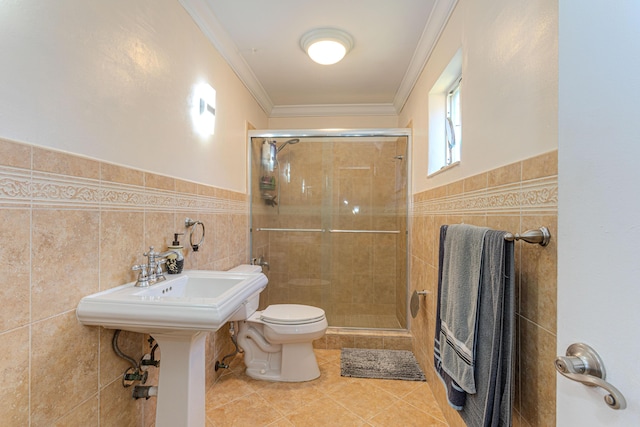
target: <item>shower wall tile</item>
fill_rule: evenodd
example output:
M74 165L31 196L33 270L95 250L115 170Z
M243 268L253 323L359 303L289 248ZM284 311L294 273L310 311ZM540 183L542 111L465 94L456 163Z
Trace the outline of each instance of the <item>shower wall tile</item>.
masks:
M111 345L113 331L79 324L74 313L80 297L135 280L131 266L142 261L142 253L151 245L163 251L175 232L185 232L184 216L204 220L208 233L201 251L195 254L185 243L185 257L187 267L212 266L226 269L248 261L248 202L246 195L148 173L65 153L0 139L0 179L6 186L0 186L0 234L11 237L0 247L0 256L14 261L3 272L12 285L1 288L0 295L5 303L0 315L0 378L4 379L0 393L0 419L9 425L113 425L152 426L155 419L155 401L133 401L121 384L121 376L128 363L114 355ZM150 349L142 334L122 333L119 342L121 349L137 360ZM212 334L212 351L231 351L228 333ZM151 374L152 381L157 385L157 374Z
M411 291L425 289L430 293L420 299L421 305L417 316L411 323L413 350L421 365L450 426L465 426L458 413L449 407L443 388L433 369L433 345L437 296L439 230L442 224L467 223L515 232L519 232L544 226L548 227L552 236L550 244L546 247L522 242L515 242L516 292L516 352L514 426L555 426L555 374L553 363L556 354L557 280L557 150L418 194L413 196L411 251Z

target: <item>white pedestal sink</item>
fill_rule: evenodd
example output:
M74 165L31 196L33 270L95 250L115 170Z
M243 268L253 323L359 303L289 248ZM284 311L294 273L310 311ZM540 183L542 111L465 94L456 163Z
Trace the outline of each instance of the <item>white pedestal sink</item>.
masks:
M159 379L156 418L156 427L205 427L205 348L206 332L217 331L250 297L266 288L267 278L261 273L247 273L202 271L187 271L145 288L136 287L131 283L85 297L80 301L76 312L78 320L83 324L150 334L158 342L161 353L161 366Z

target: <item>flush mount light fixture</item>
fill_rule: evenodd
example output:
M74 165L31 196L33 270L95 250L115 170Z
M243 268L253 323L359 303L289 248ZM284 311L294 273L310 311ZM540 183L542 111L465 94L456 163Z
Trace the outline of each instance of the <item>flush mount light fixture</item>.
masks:
M325 65L330 65L338 62L350 51L353 46L353 38L344 31L332 28L320 28L311 30L304 34L301 38L300 45L313 61Z

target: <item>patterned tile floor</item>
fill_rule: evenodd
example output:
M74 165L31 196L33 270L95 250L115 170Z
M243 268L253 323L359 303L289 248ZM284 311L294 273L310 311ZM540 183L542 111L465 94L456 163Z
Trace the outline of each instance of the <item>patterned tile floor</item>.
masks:
M224 427L228 426L247 427L317 427L366 426L389 427L431 426L442 427L447 425L427 383L422 382L349 378L340 376L340 350L316 350L315 351L322 375L317 380L301 383L279 383L253 380L244 374L244 365L240 355L235 358L228 371L223 374L206 395L207 427Z

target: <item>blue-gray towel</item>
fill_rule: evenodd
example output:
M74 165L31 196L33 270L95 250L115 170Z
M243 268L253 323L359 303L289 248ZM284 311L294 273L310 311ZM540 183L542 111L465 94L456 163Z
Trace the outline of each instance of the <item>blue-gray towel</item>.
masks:
M474 373L478 301L481 284L481 278L484 238L489 228L463 224L457 224L448 226L446 234L442 272L440 340L440 354L443 370L466 392L472 394L476 392Z
M440 355L440 343L441 321L440 317L441 305L442 273L443 267L444 247L448 225L443 225L440 229L438 272L438 289L436 311L434 350L434 366L435 370L445 387L446 392L449 405L457 410L461 410L465 404L466 398L466 393L442 368L442 361Z
M515 311L514 299L515 287L514 256L514 243L503 240L506 232L490 230L486 233L483 255L482 283L479 297L478 328L476 338L476 369L475 373L477 393L468 396L460 414L468 427L511 427L511 419L513 399L512 387L513 379L513 358Z

